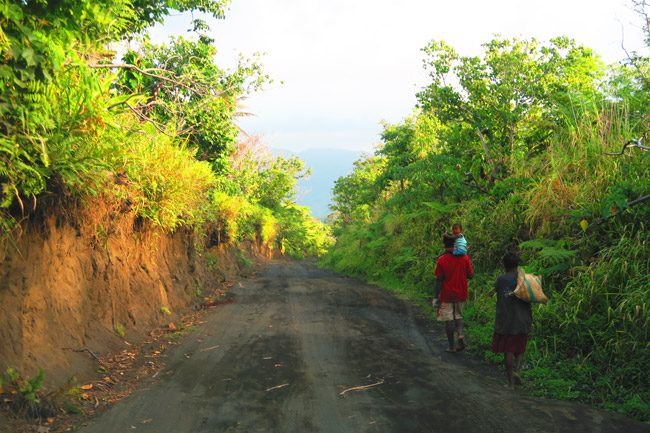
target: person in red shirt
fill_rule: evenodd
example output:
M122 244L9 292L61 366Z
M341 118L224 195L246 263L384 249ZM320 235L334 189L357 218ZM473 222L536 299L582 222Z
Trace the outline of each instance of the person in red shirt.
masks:
M437 320L445 322L445 329L449 345L447 352L457 352L465 349L464 326L462 314L464 304L468 297L468 279L473 278L473 269L469 255L453 255L454 237L444 234L443 239L446 252L438 258L435 271L436 280L436 296L433 301L433 307L437 308L436 315ZM456 345L454 337L455 331L459 339Z

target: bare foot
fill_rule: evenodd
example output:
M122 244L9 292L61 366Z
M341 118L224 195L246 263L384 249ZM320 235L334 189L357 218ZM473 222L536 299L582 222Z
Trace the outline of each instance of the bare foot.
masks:
M521 386L522 382L522 380L519 372L513 372L513 378L514 386Z
M450 347L446 349L445 352L450 353L456 353L457 351L458 350L454 347Z
M456 349L457 352L463 351L466 347L466 345L463 338L458 340L458 345Z

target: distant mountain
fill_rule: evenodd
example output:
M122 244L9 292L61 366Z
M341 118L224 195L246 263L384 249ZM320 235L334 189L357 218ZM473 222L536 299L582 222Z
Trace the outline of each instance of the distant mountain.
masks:
M324 220L331 211L328 207L332 197L332 190L334 183L339 177L349 175L352 171L354 162L359 159L364 152L339 149L308 149L298 153L274 148L273 153L277 155L288 156L297 156L304 161L307 166L311 168L311 176L300 181L296 200L298 204L310 207L314 216Z

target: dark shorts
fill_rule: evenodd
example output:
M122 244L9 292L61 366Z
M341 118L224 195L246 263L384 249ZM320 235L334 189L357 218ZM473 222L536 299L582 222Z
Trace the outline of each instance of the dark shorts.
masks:
M496 353L524 353L527 344L528 336L525 334L517 335L499 334L494 332L492 340L492 351Z

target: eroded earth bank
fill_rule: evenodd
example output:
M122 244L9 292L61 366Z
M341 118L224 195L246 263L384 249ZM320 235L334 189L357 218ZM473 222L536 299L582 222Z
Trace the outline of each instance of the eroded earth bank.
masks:
M15 240L4 244L0 251L0 368L3 373L10 366L26 377L33 377L40 367L44 369L46 389L55 390L73 377L80 382L96 378L97 361L90 355L105 356L147 338L153 329L178 320L181 315L197 308L202 303L202 296L227 278L233 278L242 270L240 260L233 250L222 245L213 245L189 231L179 231L172 235L163 234L151 229L117 231L104 236L96 231L86 233L83 225L73 226L51 218L38 227L32 225ZM263 253L250 245L250 255Z

